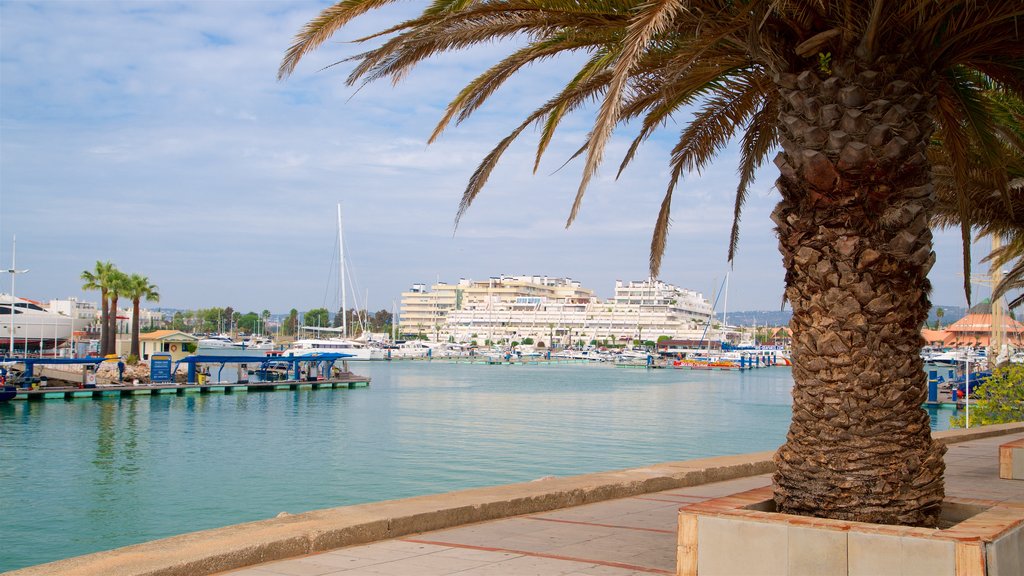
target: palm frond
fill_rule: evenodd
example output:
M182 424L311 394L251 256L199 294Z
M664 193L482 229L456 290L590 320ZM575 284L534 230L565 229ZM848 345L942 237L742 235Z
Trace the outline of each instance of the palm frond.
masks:
M601 108L597 115L591 134L583 174L566 225L569 226L577 216L585 192L603 157L604 150L614 128L618 122L622 93L630 74L653 37L665 31L676 14L685 8L676 0L651 0L626 27L626 36Z
M288 77L294 70L301 58L318 47L351 20L374 9L380 8L396 0L345 0L333 6L326 8L316 17L305 25L297 35L294 42L288 49L278 71L277 76L279 80Z

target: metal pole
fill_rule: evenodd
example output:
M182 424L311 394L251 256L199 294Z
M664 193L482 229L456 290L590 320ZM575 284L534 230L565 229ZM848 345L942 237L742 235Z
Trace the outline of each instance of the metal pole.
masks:
M20 270L16 270L16 235L12 237L12 264L10 269L3 271L11 274L10 330L9 345L9 356L13 356L15 352L14 343L15 321L15 304L16 300L14 295L15 289L15 275L28 272L28 269Z
M347 327L347 309L345 279L345 268L344 247L342 229L341 204L337 203L337 220L339 251L339 276L341 292L342 322L342 330L343 338L348 338Z
M15 261L16 257L16 234L12 238L12 262L10 271L11 277L11 293L10 316L10 330L9 355L14 356L15 308L15 285L16 265Z
M970 415L969 404L970 406L970 358L968 354L966 362L965 393L965 419L966 425L965 427L969 429L970 421L969 419Z

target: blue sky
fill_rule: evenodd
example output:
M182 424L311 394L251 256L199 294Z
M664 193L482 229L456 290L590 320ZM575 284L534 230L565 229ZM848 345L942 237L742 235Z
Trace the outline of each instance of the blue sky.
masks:
M475 116L428 147L426 141L445 106L461 86L508 52L508 45L489 45L426 63L396 88L386 81L356 90L342 83L350 67L322 68L362 49L348 42L421 7L407 4L362 17L303 62L287 82L276 82L276 67L295 33L328 3L290 0L283 1L123 2L0 2L0 266L9 267L12 235L17 235L17 267L32 269L17 279L16 294L41 299L83 296L78 275L98 260L111 260L123 270L145 274L160 287L163 306L185 308L231 306L239 310L337 308L335 203L342 202L348 264L356 286L348 301L388 309L410 285L514 273L573 277L607 298L615 281L646 278L650 234L667 181L667 157L679 125L670 125L643 148L630 169L616 182L615 168L633 132L620 130L572 228L563 228L579 180L580 162L558 169L578 147L591 125L594 108L571 117L552 143L536 176L531 172L536 133L529 131L511 148L456 232L453 221L465 183L482 157L534 108L555 93L577 62L565 60L538 65L507 84ZM662 272L663 280L710 294L723 280L735 182L736 151L730 149L705 173L688 175L674 198L672 227ZM739 253L730 281L729 310L778 309L784 275L769 215L779 195L772 188L776 170L770 165L760 176L745 208ZM958 234L940 233L936 238L933 303L963 304ZM10 291L9 276L2 277L0 291Z

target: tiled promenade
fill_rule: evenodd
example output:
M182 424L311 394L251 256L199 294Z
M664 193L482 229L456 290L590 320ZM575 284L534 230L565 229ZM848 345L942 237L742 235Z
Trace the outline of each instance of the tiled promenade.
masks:
M734 480L677 489L536 514L515 517L415 535L264 564L224 573L233 576L320 576L324 575L409 576L618 576L675 573L677 511L679 506L771 484L769 475L758 475ZM1024 438L1024 434L1013 434L948 445L946 487L948 496L998 501L1013 501L1024 504L1024 481L998 479L998 445Z

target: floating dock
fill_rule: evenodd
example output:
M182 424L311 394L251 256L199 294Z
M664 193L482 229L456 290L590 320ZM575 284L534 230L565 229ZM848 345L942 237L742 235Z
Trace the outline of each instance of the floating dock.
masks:
M93 388L61 387L48 387L36 389L19 389L14 400L37 401L49 399L59 399L68 400L80 398L100 399L107 397L115 397L202 394L220 393L229 394L247 392L268 392L282 390L360 388L369 386L370 377L353 375L348 377L301 381L302 380L237 383L170 384L101 386Z

